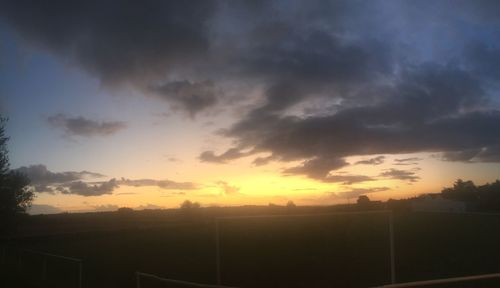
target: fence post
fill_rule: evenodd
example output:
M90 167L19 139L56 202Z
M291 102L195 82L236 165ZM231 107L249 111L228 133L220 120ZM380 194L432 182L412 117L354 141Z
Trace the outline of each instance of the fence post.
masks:
M140 278L140 274L137 270L136 273L136 288L140 288L141 287Z
M17 254L18 261L17 266L17 272L19 275L22 271L22 250L18 249Z
M219 226L219 222L217 218L215 218L215 231L216 259L216 275L217 285L221 285L221 268L220 249L220 241Z
M7 247L5 246L3 246L2 253L2 265L6 267L7 265Z
M395 284L396 282L395 260L394 236L394 218L392 210L389 215L389 222L390 252L390 267L391 271L390 272L391 280L391 284Z
M83 264L81 260L79 263L79 273L78 277L79 281L78 286L80 288L82 288L83 284Z
M42 283L45 283L47 279L47 257L44 255L42 255Z

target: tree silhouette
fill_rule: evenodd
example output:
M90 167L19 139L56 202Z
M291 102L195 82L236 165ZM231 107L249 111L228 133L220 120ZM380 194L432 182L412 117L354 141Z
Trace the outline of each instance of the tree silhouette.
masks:
M180 208L183 209L188 209L199 208L200 206L201 205L197 202L191 202L190 200L186 200L181 204Z
M370 200L368 196L364 195L360 195L357 200L357 204L361 205L365 206L363 205L368 205L370 202Z
M475 184L471 181L464 181L461 179L457 179L454 184L452 188L444 188L442 191L442 196L447 199L472 202L478 200L478 190Z
M10 230L14 227L16 216L26 213L26 211L31 205L34 195L33 191L29 187L29 179L23 174L19 172L10 170L8 155L7 143L9 139L5 134L5 124L7 120L0 116L0 223L2 232L6 232Z

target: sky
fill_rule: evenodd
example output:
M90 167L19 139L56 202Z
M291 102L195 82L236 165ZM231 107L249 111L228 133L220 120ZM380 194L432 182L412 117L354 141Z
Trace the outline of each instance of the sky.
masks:
M197 201L203 206L219 206L285 204L290 200L299 205L325 205L354 202L359 195L366 195L373 200L401 199L439 191L459 178L483 184L500 178L500 20L500 1L469 1L377 1L222 1L114 1L81 0L71 1L0 0L0 113L8 119L10 168L26 173L36 194L31 213L46 213L115 210L119 207L146 209L178 207L185 200Z

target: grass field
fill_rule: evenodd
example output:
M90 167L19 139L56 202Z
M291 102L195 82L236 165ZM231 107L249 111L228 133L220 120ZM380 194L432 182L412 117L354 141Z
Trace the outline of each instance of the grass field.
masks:
M386 214L321 216L301 218L274 218L228 219L220 221L221 277L223 284L241 287L368 287L390 283L388 218ZM84 287L135 287L134 272L141 271L169 278L212 284L216 283L215 230L214 221L204 216L174 221L171 216L163 221L160 213L155 219L158 223L169 222L168 226L142 229L127 226L123 229L80 233L57 234L52 236L26 238L10 244L6 259L8 275L14 276L17 263L15 246L28 248L83 259L84 271ZM411 213L395 214L396 281L401 282L468 275L500 272L500 216L463 214ZM47 263L47 282L52 287L76 287L77 267L64 261L52 260ZM23 257L23 279L30 283L40 281L41 261L34 254ZM441 287L500 287L500 281L488 281ZM162 287L146 281L144 287Z

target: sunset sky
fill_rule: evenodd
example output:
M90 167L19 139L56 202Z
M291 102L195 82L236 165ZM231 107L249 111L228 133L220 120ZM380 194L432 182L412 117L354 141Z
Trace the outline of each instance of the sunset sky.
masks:
M36 192L32 213L115 210L125 206L137 209L177 207L186 199L208 206L284 203L291 200L300 205L322 205L352 202L363 193L376 200L411 197L423 193L438 192L460 177L481 184L500 179L500 1L166 1L70 1L0 0L0 113L9 118L7 126L11 167L27 173Z

